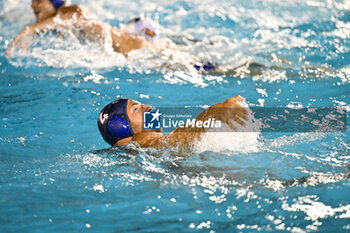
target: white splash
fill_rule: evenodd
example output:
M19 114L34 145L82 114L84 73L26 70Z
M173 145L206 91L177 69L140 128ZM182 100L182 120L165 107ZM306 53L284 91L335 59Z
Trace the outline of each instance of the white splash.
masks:
M301 211L303 212L308 216L304 218L307 220L310 220L314 222L318 221L318 220L333 216L337 214L341 214L337 217L342 218L350 218L350 205L339 206L339 207L334 208L319 201L318 202L318 197L314 195L307 195L309 196L299 197L293 204L289 205L286 200L284 200L284 204L282 205L282 209L288 211L292 211L294 212Z
M216 129L212 129L208 132L204 133L199 141L195 143L193 149L195 153L200 153L206 151L220 152L224 151L239 152L245 153L258 152L260 147L259 137L260 133L259 129L261 125L254 117L252 111L248 107L248 106L244 101L239 103L248 110L248 119L249 120L245 121L246 125L242 126L233 121L232 121L236 128L235 132L227 125L223 123L219 133Z
M103 186L104 185L94 185L93 188L94 191L98 191L102 193L106 191L105 190Z

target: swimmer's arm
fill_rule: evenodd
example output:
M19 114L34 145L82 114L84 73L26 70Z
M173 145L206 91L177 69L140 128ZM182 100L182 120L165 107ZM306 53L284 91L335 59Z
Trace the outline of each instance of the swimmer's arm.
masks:
M89 11L85 8L81 6L77 5L72 5L74 6L65 7L60 10L57 15L49 18L38 23L36 23L26 27L22 32L18 34L6 50L6 54L9 54L12 49L21 48L23 52L27 50L34 34L42 32L54 30L58 27L63 28L81 28L85 32L89 39L94 40L100 37L104 36L104 30L106 27L106 25L98 21L96 17Z
M57 23L54 16L39 23L34 24L26 27L22 32L18 34L6 50L6 54L9 54L12 49L16 49L21 48L23 53L27 50L34 35L41 32L49 31L53 30L57 27L66 28L79 27L86 33L87 37L91 40L96 40L104 37L104 32L105 26L99 22L94 20L89 22L85 21L81 21L77 22L75 21L64 23L64 21Z
M151 47L151 43L150 43L145 39L139 36L120 31L119 29L115 27L111 27L110 31L113 45L113 49L117 52L119 52L123 54L123 55L127 57L128 53L133 50L139 49L145 47Z
M132 140L138 143L143 147L148 147L161 148L178 147L182 149L187 149L191 147L195 141L198 141L202 135L206 131L205 128L189 127L185 127L183 128L178 128L174 130L169 134L165 134L153 132L142 132L136 135ZM237 103L239 101L244 101L245 99L239 96L235 96L237 97L232 97L222 102L212 106L206 110L196 117L196 121L200 120L204 121L210 118L214 118L228 125L232 130L236 130L236 125L235 127L234 122L240 125L244 126L245 124L244 120L248 120L247 114L247 110Z
M101 39L105 39L110 34L111 36L113 49L117 52L119 52L126 56L129 52L133 50L138 49L145 47L150 47L151 45L148 41L141 37L127 33L121 31L117 28L101 22L86 8L82 6L76 5L74 6L62 8L59 13L62 20L70 20L71 24L75 27L81 28L86 34L89 39L94 41Z
M248 119L247 114L247 110L238 103L238 101L246 101L243 97L239 96L235 96L228 99L220 103L213 105L196 117L196 121L201 121L203 122L209 119L213 119L221 121L221 123L228 125L232 130L237 130L235 123L244 126L245 122L244 121ZM195 141L197 141L201 138L202 134L206 132L206 129L203 127L185 127L183 128L178 128L172 131L168 136L167 142L172 145L180 144L182 147L187 148L191 147Z
M16 49L18 48L22 49L22 52L25 52L28 48L31 42L33 35L36 33L42 32L44 29L48 30L52 30L52 29L54 25L54 17L51 17L39 23L34 24L26 27L23 31L18 34L8 47L4 53L9 54L12 49Z
M42 21L38 23L36 23L26 27L23 31L19 33L8 47L6 50L6 54L9 54L12 49L18 49L18 48L22 49L22 52L25 52L28 48L34 35L41 32L50 31L54 30L57 26L65 27L69 27L69 23L63 23L65 19L66 20L71 18L73 14L59 14L56 16L54 16ZM59 17L64 20L59 23L57 19L57 18L58 17Z

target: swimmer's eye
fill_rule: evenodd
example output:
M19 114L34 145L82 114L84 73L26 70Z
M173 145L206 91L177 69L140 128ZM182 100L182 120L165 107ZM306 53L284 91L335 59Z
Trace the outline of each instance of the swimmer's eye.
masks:
M132 103L133 111L135 112L139 110L140 104L141 103L135 101Z

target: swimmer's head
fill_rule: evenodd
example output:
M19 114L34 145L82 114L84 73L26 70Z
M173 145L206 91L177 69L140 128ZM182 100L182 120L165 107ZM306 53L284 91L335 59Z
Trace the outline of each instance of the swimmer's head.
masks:
M31 6L35 15L37 23L38 22L40 22L50 17L54 16L57 12L57 11L65 2L65 0L32 0L32 2Z
M145 37L148 40L152 40L159 35L159 25L155 22L150 19L150 18L137 17L126 23L127 24L123 27L123 31L141 36Z
M106 142L112 146L116 144L119 141L126 138L132 138L136 134L142 132L143 116L143 112L153 110L150 106L140 104L139 102L130 99L122 98L109 104L103 108L99 115L98 120L98 127L101 134L103 138Z

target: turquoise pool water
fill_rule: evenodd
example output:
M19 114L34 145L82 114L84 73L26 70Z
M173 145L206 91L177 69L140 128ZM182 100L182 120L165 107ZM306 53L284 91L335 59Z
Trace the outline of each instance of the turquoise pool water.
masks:
M179 65L146 51L137 51L127 60L105 48L95 46L87 41L80 41L68 33L64 38L57 38L53 35L44 35L42 39L36 39L28 52L8 58L4 56L4 50L15 35L27 25L34 22L29 1L0 0L0 228L0 232L246 232L350 232L350 201L349 170L350 132L326 133L265 133L242 136L223 132L216 139L208 138L199 145L199 152L188 158L172 157L173 151L146 149L131 146L124 150L119 149L99 150L108 147L99 134L96 121L99 112L103 106L119 96L129 97L150 105L172 107L212 105L236 94L245 97L249 106L278 107L300 106L307 107L343 107L350 111L350 1L224 1L137 1L129 2L108 0L90 1L73 1L87 6L104 21L118 27L131 18L143 13L157 20L163 27L161 36L177 42L184 53L217 63L224 70L232 70L226 75L198 75L189 73ZM174 67L175 71L158 67L164 63Z

